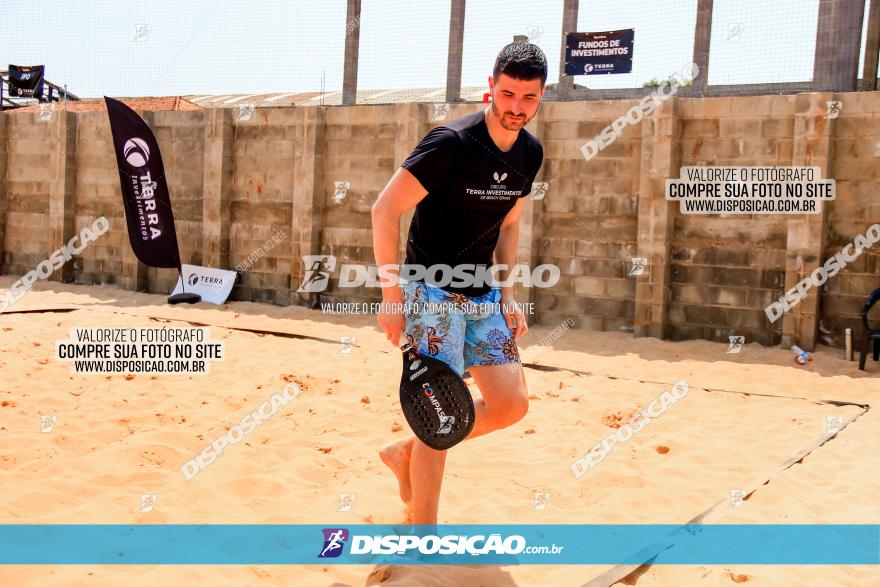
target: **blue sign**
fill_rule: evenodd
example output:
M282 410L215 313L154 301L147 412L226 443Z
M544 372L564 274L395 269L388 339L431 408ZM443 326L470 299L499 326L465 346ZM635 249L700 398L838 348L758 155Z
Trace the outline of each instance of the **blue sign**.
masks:
M565 64L564 75L591 75L631 73L634 38L634 28L614 31L587 33L567 33L566 38Z

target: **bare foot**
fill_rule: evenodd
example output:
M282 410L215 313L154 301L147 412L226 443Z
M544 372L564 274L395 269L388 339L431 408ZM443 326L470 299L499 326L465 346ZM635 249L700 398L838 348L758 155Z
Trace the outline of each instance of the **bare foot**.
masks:
M414 517L412 511L412 502L406 502L403 509L398 517L396 522L391 525L393 526L405 526L414 524ZM397 532L400 534L403 532Z
M394 473L398 480L400 497L404 503L408 503L411 499L412 495L409 470L410 466L410 459L415 438L412 438L389 443L382 448L379 453L382 460Z

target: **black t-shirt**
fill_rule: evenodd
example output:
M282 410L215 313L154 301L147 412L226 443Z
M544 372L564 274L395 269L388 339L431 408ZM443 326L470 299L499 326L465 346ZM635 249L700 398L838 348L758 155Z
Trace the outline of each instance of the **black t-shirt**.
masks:
M416 206L408 236L405 263L426 266L444 264L453 267L464 264L488 267L493 264L493 254L504 218L519 198L528 196L543 159L543 150L539 141L525 129L521 129L513 146L507 153L500 150L490 136L484 118L485 113L481 110L431 130L401 165L414 175L428 193ZM454 284L459 280L453 276L452 284L440 286L447 291L471 296L484 295L492 286L464 287ZM432 284L431 274L424 280Z

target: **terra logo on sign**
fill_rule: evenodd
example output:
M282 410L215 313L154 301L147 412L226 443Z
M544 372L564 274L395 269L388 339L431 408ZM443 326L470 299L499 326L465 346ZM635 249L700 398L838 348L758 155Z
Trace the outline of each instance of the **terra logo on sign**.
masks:
M137 138L133 138L126 141L123 149L123 153L128 163L134 167L144 167L149 159L149 148L147 144L143 139Z

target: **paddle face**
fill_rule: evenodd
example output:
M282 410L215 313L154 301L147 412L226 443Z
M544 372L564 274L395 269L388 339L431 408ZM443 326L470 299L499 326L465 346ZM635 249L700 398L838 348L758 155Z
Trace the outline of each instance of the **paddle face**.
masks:
M467 386L459 375L443 361L419 353L408 344L400 348L403 352L403 371L400 388L400 400L403 413L414 434L424 443L435 450L445 450L464 440L473 428L475 416L473 400Z

